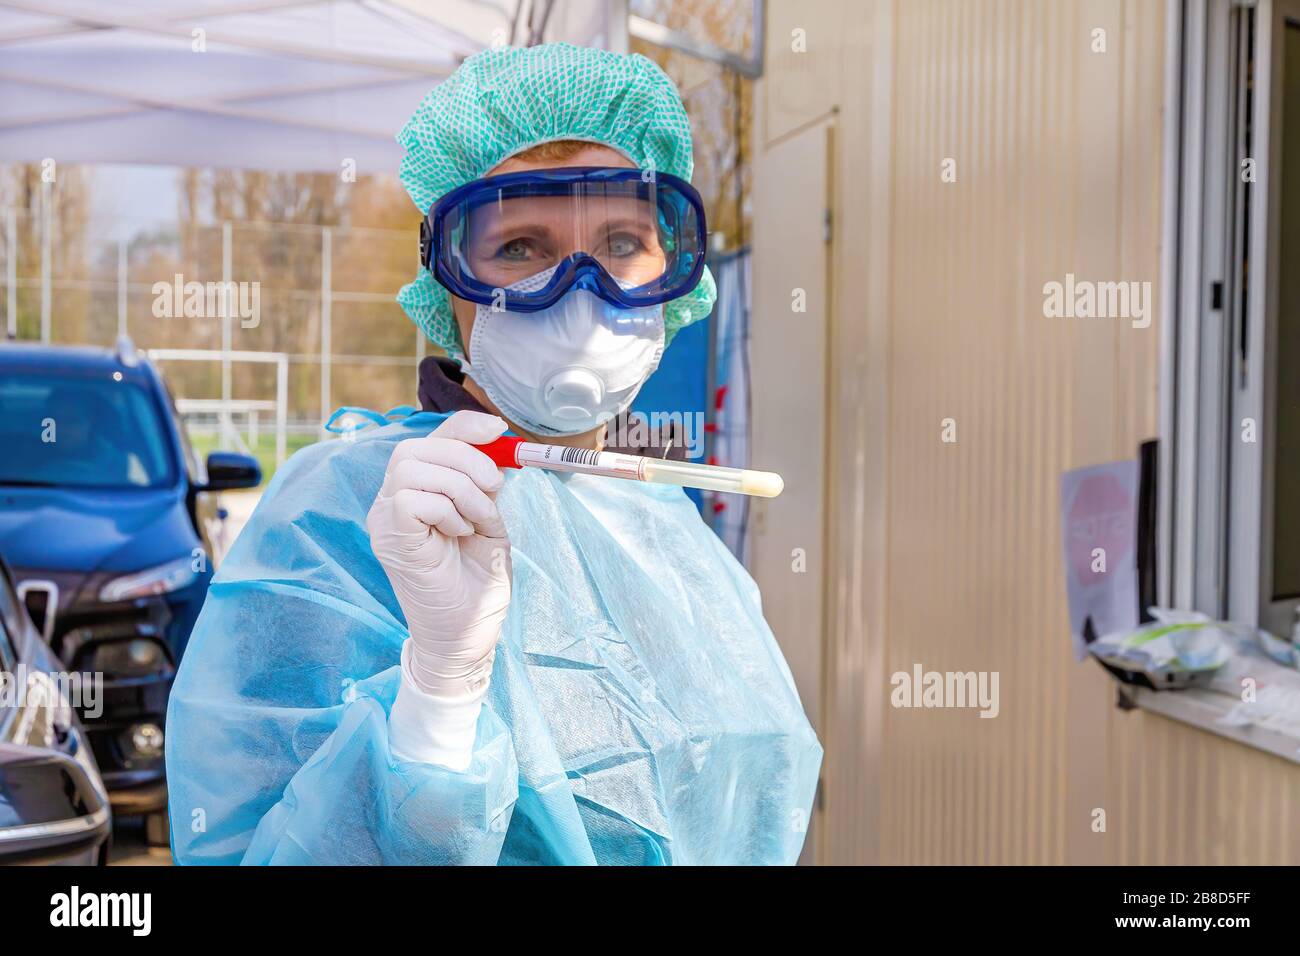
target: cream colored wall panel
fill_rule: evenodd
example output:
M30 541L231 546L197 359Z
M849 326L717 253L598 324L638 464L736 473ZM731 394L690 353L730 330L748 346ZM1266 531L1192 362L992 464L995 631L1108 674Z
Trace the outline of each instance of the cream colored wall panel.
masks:
M885 599L887 505L885 454L887 429L890 230L892 101L892 0L867 0L842 8L839 32L844 53L832 164L836 205L833 219L831 313L835 318L828 330L828 397L832 435L825 464L830 486L839 490L830 506L827 533L826 659L823 688L823 811L818 822L818 861L837 864L876 861L880 854L880 768L883 752Z
M812 122L828 116L842 92L838 81L842 50L839 22L845 6L836 0L771 0L767 5L765 82L759 99L764 113L763 142L771 143Z
M1069 175L1073 188L1060 208L1072 240L1068 253L1043 281L1065 282L1071 273L1083 281L1126 281L1125 269L1146 267L1141 279L1155 280L1153 256L1122 262L1120 244L1125 131L1127 86L1123 51L1135 38L1121 30L1121 0L1095 0L1062 10L1060 33L1063 44L1061 67L1071 75L1066 152L1056 165ZM1124 317L1100 319L1044 319L1040 308L1038 320L1060 324L1071 343L1061 371L1071 405L1070 442L1063 468L1087 466L1134 455L1135 449L1118 442L1115 427L1120 374L1115 360L1121 327L1130 325ZM1094 665L1066 666L1066 726L1070 780L1063 819L1066 859L1074 863L1099 864L1105 862L1105 841L1093 828L1093 810L1106 807L1107 757L1104 711L1114 697L1107 678ZM1055 575L1042 580L1042 587L1059 587L1062 577L1060 561L1045 566Z
M1115 763L1120 772L1109 818L1108 863L1131 865L1200 864L1233 865L1294 865L1300 858L1300 830L1296 823L1300 807L1300 776L1294 764L1149 713L1116 713L1112 716Z
M1146 57L1159 77L1159 20L1127 15L1125 3L916 2L893 5L893 132L888 351L887 535L885 673L912 668L999 672L1003 712L991 721L967 711L885 710L880 778L881 859L892 862L1104 862L1108 840L1090 831L1090 809L1108 804L1111 686L1096 668L1075 664L1069 656L1056 514L1059 474L1067 468L1128 456L1154 427L1152 331L1135 346L1114 322L1044 318L1042 285L1071 273L1096 280L1155 278L1158 207L1129 201L1137 194L1158 195L1158 167L1139 154L1159 127L1159 89L1133 82L1134 59ZM1092 29L1107 30L1107 52L1090 51ZM940 163L955 160L957 182L941 182ZM957 442L940 441L943 420L955 422ZM828 810L827 832L839 824Z
M819 735L823 734L822 699L824 600L827 572L825 537L826 398L828 302L828 244L824 230L829 205L828 152L832 128L823 122L796 132L755 158L755 213L780 226L770 230L756 230L752 245L752 295L750 369L755 384L750 401L752 432L750 453L755 466L779 472L785 480L785 490L779 498L751 500L750 571L761 589L765 614L789 665L805 711ZM816 863L820 814L815 811L801 861Z
M784 651L806 710L816 728L821 729L822 607L826 568L824 545L824 461L826 453L825 402L828 247L823 229L828 201L827 154L829 127L819 125L797 133L762 154L755 164L757 211L781 227L755 234L752 253L753 297L750 368L755 385L750 399L753 430L751 457L756 467L777 471L785 479L785 492L776 499L754 499L751 503L751 571L763 594L765 615Z

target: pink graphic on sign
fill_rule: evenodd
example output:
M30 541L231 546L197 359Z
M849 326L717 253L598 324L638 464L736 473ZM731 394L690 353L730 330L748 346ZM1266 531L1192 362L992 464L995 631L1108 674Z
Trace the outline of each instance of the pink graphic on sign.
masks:
M1124 461L1070 471L1062 474L1061 495L1062 548L1068 594L1071 629L1076 658L1082 659L1087 653L1083 636L1085 622L1090 618L1097 637L1134 628L1138 625L1138 592L1136 554L1137 501L1139 475L1137 461Z
M1080 585L1087 587L1103 584L1113 568L1122 567L1136 543L1134 496L1112 473L1089 475L1079 485L1069 512L1067 528L1067 559L1070 570Z

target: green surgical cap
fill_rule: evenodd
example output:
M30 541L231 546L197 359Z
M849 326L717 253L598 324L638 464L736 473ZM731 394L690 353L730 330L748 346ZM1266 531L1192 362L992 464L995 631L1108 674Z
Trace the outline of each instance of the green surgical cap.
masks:
M453 188L480 178L508 158L541 143L559 140L582 140L612 147L642 168L665 172L689 180L694 166L689 122L675 86L657 65L640 54L624 55L564 43L530 47L489 49L470 57L446 80L430 92L396 138L406 151L400 169L401 182L422 214ZM462 357L463 350L448 291L423 267L415 280L402 288L397 301L427 337L455 357ZM708 315L716 298L716 285L707 268L694 290L664 305L667 341L679 329Z

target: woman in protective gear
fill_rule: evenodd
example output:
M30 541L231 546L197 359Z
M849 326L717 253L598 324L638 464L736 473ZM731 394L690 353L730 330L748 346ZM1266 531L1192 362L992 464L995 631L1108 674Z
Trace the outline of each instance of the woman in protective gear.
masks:
M822 753L761 609L756 587L678 488L529 469L503 474L478 447L506 432L577 448L616 447L617 426L677 329L708 314L716 291L705 266L705 213L689 182L692 164L688 121L674 86L649 59L563 45L478 53L429 94L401 133L403 183L424 216L421 273L398 297L409 316L450 356L420 366L420 412L395 423L303 449L280 470L219 571L181 666L168 713L167 761L174 854L180 863L366 863L721 864L794 863L802 847ZM652 438L632 453L664 455L664 443Z

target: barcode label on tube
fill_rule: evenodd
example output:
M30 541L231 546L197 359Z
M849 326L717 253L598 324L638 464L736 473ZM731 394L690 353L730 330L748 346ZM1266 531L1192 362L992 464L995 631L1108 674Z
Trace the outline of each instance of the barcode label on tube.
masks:
M538 443L524 442L517 445L516 458L520 465L535 465L553 470L642 480L642 458L632 455Z
M571 463L575 463L587 466L595 466L601 453L596 450L579 448L565 448L562 453L562 460Z

